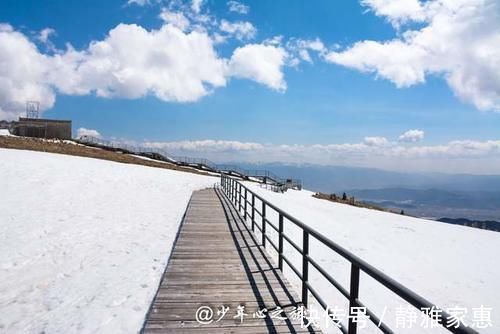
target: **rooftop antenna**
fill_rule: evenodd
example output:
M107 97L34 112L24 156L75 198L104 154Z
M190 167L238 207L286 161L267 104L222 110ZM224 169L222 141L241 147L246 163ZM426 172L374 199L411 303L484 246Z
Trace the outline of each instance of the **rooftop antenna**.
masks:
M32 118L36 119L39 118L39 112L40 102L38 101L27 101L26 104L26 117L28 118Z

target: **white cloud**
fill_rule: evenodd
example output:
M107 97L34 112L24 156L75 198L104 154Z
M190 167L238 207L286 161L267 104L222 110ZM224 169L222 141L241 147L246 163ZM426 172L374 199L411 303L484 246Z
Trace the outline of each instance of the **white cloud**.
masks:
M398 27L402 24L412 21L423 21L426 15L425 14L424 7L419 0L361 0L361 4L369 8L374 11L377 16L385 16L394 26Z
M382 43L371 41L358 42L348 50L341 52L331 52L325 56L327 61L339 64L356 69L363 72L375 72L379 76L393 81L397 87L407 87L417 83L421 83L425 81L425 67L422 60L426 57L424 49L413 49L408 47L405 43L398 40Z
M93 129L87 129L82 127L77 130L77 137L88 136L94 137L97 138L101 138L101 135L97 130Z
M148 0L128 0L127 3L129 5L133 5L144 6L150 3L150 1Z
M287 42L287 49L297 54L298 58L309 63L313 63L312 58L309 51L313 51L323 56L326 51L327 53L327 49L323 43L319 38L310 40L300 39L293 39Z
M237 1L228 1L227 4L229 8L229 11L234 12L241 14L246 14L248 13L250 9L249 6L243 4Z
M164 149L168 151L180 151L203 152L217 152L242 151L259 150L263 148L262 144L247 142L217 140L216 140L201 140L197 141L189 141L167 142L149 142L144 145L147 147L151 147Z
M365 72L375 73L378 77L390 80L400 87L405 87L424 82L428 74L442 76L459 99L474 104L478 109L500 111L500 26L500 4L494 0L458 0L454 1L430 0L424 3L414 0L396 1L366 0L362 2L378 15L384 16L396 26L408 22L421 22L421 28L414 30L406 30L398 38L382 42L367 40L358 42L343 51L331 51L324 56L327 61Z
M196 13L200 13L202 5L203 5L204 1L205 0L192 0L191 5L191 9Z
M148 31L137 25L120 24L109 32L108 36L104 40L92 42L88 49L75 55L65 54L66 60L74 65L73 70L76 79L69 82L57 82L57 87L66 93L89 93L93 90L100 97L114 97L137 98L151 94L162 100L184 102L194 101L208 94L213 87L218 87L226 85L225 72L225 62L217 56L209 36L205 33L194 31L189 33L185 33L172 24L163 25L159 30Z
M207 34L196 32L186 34L173 25L168 24L157 30L148 31L139 26L121 24L109 32L105 40L92 42L87 50L77 51L70 48L64 52L49 56L41 54L33 43L22 34L14 31L0 31L0 45L4 46L0 56L0 112L4 118L12 118L23 113L27 99L40 101L41 111L51 108L55 101L55 90L72 95L95 94L102 97L113 97L136 98L151 94L165 101L187 102L196 100L210 93L212 88L224 86L226 82L226 61L218 57Z
M254 38L257 32L256 28L249 22L237 21L239 22L229 22L223 19L220 24L220 30L230 35L235 37L240 40L246 39L250 39Z
M50 58L39 53L35 44L30 41L21 33L14 31L10 25L2 24L0 30L0 119L13 119L20 115L24 115L26 107L26 101L31 100L40 102L40 111L46 110L52 107L55 101L55 94L49 83L46 80L50 66Z
M45 28L41 30L38 36L38 39L43 43L47 43L49 42L49 38L50 36L55 34L56 31L54 29L50 28Z
M236 77L250 79L267 86L278 91L285 91L287 87L284 79L283 68L287 56L287 52L283 48L271 45L257 44L248 44L235 50L229 62L229 70L231 75Z
M415 129L412 130L409 130L404 133L401 135L400 135L398 140L401 142L418 142L424 139L424 131Z
M269 45L277 46L281 46L281 45L283 41L283 36L281 35L277 35L270 38L265 39L262 44Z
M160 14L160 17L164 22L169 23L175 26L184 31L190 26L190 22L182 12L176 12L168 11L170 10L163 8Z
M38 50L37 46L23 34L14 30L10 25L4 24L0 25L0 44L2 48L0 55L0 118L12 119L24 113L26 100L40 101L40 111L50 109L55 103L56 93L71 95L83 95L94 94L100 97L109 98L119 97L133 99L151 95L164 101L181 102L193 102L209 94L216 88L225 86L229 77L250 79L279 91L286 91L283 68L286 64L287 52L279 46L260 44L250 44L237 48L230 59L220 57L214 48L214 41L209 32L188 27L187 18L180 13L163 11L161 16L168 22L156 30L147 30L135 24L120 24L111 30L103 40L92 41L86 49L76 50L68 43L65 50L54 50L53 54L45 54Z
M384 137L380 137L377 136L373 137L365 137L363 143L368 146L384 146L388 144L389 143L387 139Z

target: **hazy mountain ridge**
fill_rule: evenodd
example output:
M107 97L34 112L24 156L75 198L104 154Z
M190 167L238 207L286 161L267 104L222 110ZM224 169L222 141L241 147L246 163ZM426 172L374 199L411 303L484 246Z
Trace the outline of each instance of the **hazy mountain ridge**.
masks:
M496 231L500 231L500 222L498 221L483 221L471 220L463 218L454 219L452 218L439 218L438 221L452 224L457 225L469 226L484 229L492 230Z
M350 194L364 200L376 202L391 202L411 205L416 206L427 205L461 208L469 206L479 209L495 209L500 208L500 192L490 192L482 191L468 192L452 191L437 189L426 189L422 190L418 189L398 188L385 188L381 189L377 189L355 190L349 191Z
M252 163L239 162L238 165L248 169L267 169L283 177L301 178L305 188L324 192L333 191L338 192L355 189L379 189L384 188L435 189L459 191L498 191L500 187L500 175L447 174L443 173L397 172L372 168L316 165L312 164Z
M341 194L345 192L359 199L389 208L404 209L407 213L418 216L437 218L443 217L488 220L500 220L500 175L486 175L396 172L369 168L334 166L325 166L306 164L284 164L276 163L260 164L238 163L245 168L252 169L267 169L281 176L301 179L305 189L327 193L334 193Z

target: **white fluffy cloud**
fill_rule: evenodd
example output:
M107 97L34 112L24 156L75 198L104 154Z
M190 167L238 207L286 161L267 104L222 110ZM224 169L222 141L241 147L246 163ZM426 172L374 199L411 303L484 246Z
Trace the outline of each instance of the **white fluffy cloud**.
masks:
M231 0L233 1L228 1L227 3L229 10L229 11L241 14L246 14L248 13L250 9L249 6L243 4L237 1Z
M278 91L285 91L287 87L282 69L285 64L287 53L282 47L272 45L258 44L248 44L235 50L229 62L229 69L231 74L236 77L250 79L267 86Z
M405 87L424 82L427 75L431 74L443 77L458 98L475 105L478 109L500 111L500 2L493 0L430 0L425 2L416 0L365 0L361 1L377 15L383 16L396 26L409 22L421 22L420 29L408 29L401 33L400 37L383 42L367 40L358 42L343 51L331 51L324 56L327 61L362 71L375 73L378 77L390 80L400 87Z
M182 12L174 12L164 8L160 13L160 17L164 22L169 23L175 26L184 31L190 26L190 23L188 19Z
M235 37L240 40L246 39L250 39L254 38L257 32L256 28L249 22L237 21L239 22L230 22L223 19L220 24L220 30L230 35Z
M389 143L387 139L384 137L380 137L377 136L373 137L365 137L363 143L368 146L384 146L388 144Z
M401 142L418 142L424 139L424 131L415 129L412 130L409 130L399 136L398 140Z
M192 0L191 5L191 9L196 13L200 13L202 5L203 5L204 1L205 0Z
M95 94L100 97L111 98L116 97L133 99L151 95L164 101L183 102L193 102L210 93L216 88L225 86L229 77L250 79L279 91L284 91L286 87L283 71L286 55L286 51L280 47L260 44L249 44L236 49L230 59L220 57L214 48L214 42L208 32L196 29L188 29L189 21L183 14L164 10L161 16L167 22L157 30L147 30L135 24L120 24L111 30L103 40L91 42L87 49L76 50L69 45L66 50L57 50L52 54L43 54L27 36L13 29L10 25L4 24L0 25L0 118L12 119L24 113L26 101L31 100L39 101L41 112L50 108L55 104L56 93L75 95ZM52 32L47 31L47 38Z
M371 9L379 16L385 16L394 26L398 27L402 24L412 21L423 21L425 18L425 12L423 6L419 0L361 0L361 4Z
M40 110L45 110L50 108L54 105L55 99L55 94L49 83L46 80L51 64L51 58L39 53L35 44L30 41L21 33L14 31L10 25L2 24L0 26L0 119L12 119L19 115L24 114L26 107L26 101L31 100L40 101Z
M49 37L54 34L55 34L55 30L51 28L45 28L41 30L38 36L38 38L42 43L46 43L49 41Z
M72 58L67 61L74 66L72 70L75 79L70 82L57 82L57 87L68 93L89 93L93 91L100 97L114 97L137 98L151 94L162 100L184 102L194 101L208 94L211 88L226 85L225 70L225 62L219 58L213 47L211 39L206 33L194 31L186 34L173 24L166 24L158 30L148 31L141 27L133 24L129 25L121 24L109 32L108 36L104 40L92 42L88 49L75 55L67 53L60 58Z
M88 136L94 137L97 138L101 138L101 135L97 130L93 129L82 128L84 127L77 129L77 137Z
M226 85L226 61L218 57L207 34L198 32L185 33L172 24L163 25L159 30L148 31L139 26L120 24L109 32L105 40L92 42L87 50L77 51L70 48L64 52L49 56L40 53L34 44L22 34L6 27L0 32L0 44L3 48L0 57L0 109L4 117L12 118L22 113L27 100L39 100L41 110L50 109L54 103L56 90L66 94L79 95L94 93L102 97L113 97L136 98L151 94L162 100L184 102L194 101L210 93L212 88Z

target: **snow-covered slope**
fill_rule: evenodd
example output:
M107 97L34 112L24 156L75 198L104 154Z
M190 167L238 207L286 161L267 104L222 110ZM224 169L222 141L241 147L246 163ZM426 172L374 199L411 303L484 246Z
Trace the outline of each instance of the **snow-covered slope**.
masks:
M193 190L212 186L218 179L199 175L93 159L38 152L0 149L0 332L15 333L134 333L139 330L166 264L177 229Z
M283 194L271 192L254 184L246 183L250 188L280 208L322 233L417 293L444 308L459 306L469 309L465 318L470 325L474 318L473 309L483 306L492 308L491 315L493 326L485 329L476 329L481 333L500 333L500 233L447 224L345 205L314 198L312 192L290 190ZM400 305L406 308L408 304L366 275L361 274L360 298L368 307L372 307L380 317L387 305L385 320L396 330L396 310ZM349 263L324 246L311 242L311 255L348 289L350 268ZM347 310L347 301L313 270L310 281L332 306L336 305ZM301 245L301 232L285 221L285 232L290 234L297 243ZM297 268L301 268L301 259L294 249L288 246L285 250L286 256L293 258ZM412 330L399 328L396 332L422 333L427 331L418 326L421 320L419 315L418 322ZM286 275L299 286L293 273L289 271ZM270 219L276 223L277 218L274 214ZM365 330L361 333L378 331Z

